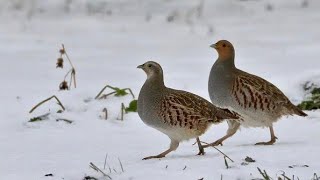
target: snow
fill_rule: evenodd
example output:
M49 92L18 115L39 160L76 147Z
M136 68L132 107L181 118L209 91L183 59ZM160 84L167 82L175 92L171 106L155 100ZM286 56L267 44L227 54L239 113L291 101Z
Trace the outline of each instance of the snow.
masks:
M89 167L90 161L103 170L106 153L108 165L113 169L110 174L108 167L103 171L115 179L221 179L247 179L262 178L256 167L263 169L274 179L284 171L288 177L294 176L303 179L311 179L314 173L320 174L319 111L308 112L309 117L285 117L275 125L275 132L279 139L274 146L253 146L256 142L269 139L268 130L259 128L243 129L218 148L233 159L234 163L228 161L231 168L226 169L223 156L214 149L206 149L206 156L196 156L197 150L192 141L182 143L177 151L160 160L141 161L143 157L160 153L168 147L170 141L166 136L142 123L137 113L126 114L124 121L117 120L120 116L120 106L122 102L128 105L132 97L112 97L98 101L93 99L103 86L107 84L118 87L131 88L136 96L145 80L145 73L135 67L150 59L160 63L164 69L166 85L173 88L187 90L208 99L207 82L210 69L218 54L208 46L220 39L229 39L236 47L236 65L240 68L263 77L276 85L295 103L300 102L304 96L301 86L307 79L319 82L320 12L320 3L316 0L310 0L307 7L302 7L303 0L262 1L204 1L203 14L198 18L196 11L201 5L200 1L169 1L163 0L149 1L145 0L127 1L108 0L90 1L80 0L71 2L69 10L65 10L65 1L18 0L14 1L1 0L0 5L0 52L1 56L0 77L2 86L0 92L1 103L0 114L0 179L16 180L25 179L53 179L78 180L87 175L107 179ZM77 70L77 88L70 91L59 91L58 86L68 69L68 65L65 61L65 69L56 69L55 65L61 43L65 44L67 51ZM225 134L228 125L224 123L212 127L200 140L211 142ZM37 103L55 94L67 108L62 114L55 113L60 107L52 100L29 114L29 110ZM51 111L50 119L44 121L29 123L28 119ZM99 117L104 107L108 109L109 117L107 121ZM241 165L247 155L257 161L245 166ZM75 121L71 124L64 122L56 122L57 117ZM173 14L177 15L172 23L167 22L167 17ZM118 157L123 165L124 171L122 173ZM48 173L53 173L54 177L44 177ZM271 11L266 10L269 4L273 7ZM88 11L88 6L95 6L92 11ZM287 166L298 165L292 169ZM106 15L112 9L112 14Z

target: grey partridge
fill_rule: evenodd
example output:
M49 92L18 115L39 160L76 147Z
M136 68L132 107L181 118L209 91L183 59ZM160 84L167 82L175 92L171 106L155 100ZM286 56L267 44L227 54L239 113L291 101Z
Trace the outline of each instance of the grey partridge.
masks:
M237 119L237 116L226 109L218 108L203 98L194 94L185 91L172 89L165 86L163 78L163 71L161 67L157 62L149 61L137 67L144 70L147 75L147 79L141 89L138 99L138 113L143 122L147 125L167 135L171 141L170 148L156 156L151 156L144 158L144 160L148 159L165 157L169 153L177 149L181 141L188 140L196 137L199 148L199 155L203 155L204 151L199 139L199 138L208 128L212 124L219 123L226 119Z
M275 143L277 138L275 135L273 127L273 123L280 119L282 116L291 115L308 116L304 112L290 102L290 101L276 86L262 78L248 73L236 68L234 61L235 57L235 51L233 46L228 40L221 40L210 46L218 51L218 58L212 67L209 78L208 87L210 98L213 104L219 107L226 108L239 114L242 121L228 121L229 128L226 135L213 143L204 147L222 144L223 141L236 133L240 126L249 127L268 127L270 131L271 137L271 141L258 143L255 145L271 145Z

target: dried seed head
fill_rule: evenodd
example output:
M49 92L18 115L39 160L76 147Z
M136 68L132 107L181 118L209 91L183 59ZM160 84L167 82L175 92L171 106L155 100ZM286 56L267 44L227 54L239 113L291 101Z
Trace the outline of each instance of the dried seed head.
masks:
M61 55L65 54L65 49L63 48L64 49L60 49L59 51Z
M63 68L63 62L64 62L63 58L59 58L57 59L56 68Z
M61 90L68 90L69 89L67 81L64 81L60 83L59 88Z

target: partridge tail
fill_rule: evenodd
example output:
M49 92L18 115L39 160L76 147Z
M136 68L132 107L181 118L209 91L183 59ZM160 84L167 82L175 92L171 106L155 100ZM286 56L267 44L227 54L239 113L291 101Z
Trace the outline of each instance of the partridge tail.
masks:
M305 117L305 116L309 116L301 110L301 109L294 105L292 105L292 109L294 114Z

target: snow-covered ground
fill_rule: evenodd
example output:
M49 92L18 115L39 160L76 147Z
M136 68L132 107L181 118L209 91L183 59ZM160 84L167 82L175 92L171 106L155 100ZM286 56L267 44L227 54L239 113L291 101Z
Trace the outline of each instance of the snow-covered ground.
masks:
M207 82L210 69L218 54L208 46L220 39L229 39L236 47L236 65L240 68L261 76L277 85L294 103L299 103L304 97L301 86L306 81L312 79L320 83L319 49L320 45L320 2L316 0L305 1L297 0L250 1L226 0L206 1L201 6L201 1L139 0L113 0L85 1L1 0L0 5L0 84L0 179L12 180L31 179L55 179L76 180L83 179L86 175L107 179L89 167L90 161L103 170L106 153L108 165L104 171L114 179L221 179L249 179L262 178L256 167L263 169L274 179L284 171L289 178L311 179L315 172L320 177L320 111L308 112L309 117L285 117L274 126L279 140L274 146L253 146L256 142L269 139L268 129L243 129L219 148L233 159L234 163L229 162L230 168L226 169L223 156L214 149L208 149L205 156L196 156L197 146L192 146L193 141L183 143L177 150L161 160L141 161L143 157L157 154L169 146L169 138L144 124L136 113L127 114L124 121L119 121L121 103L129 104L131 97L113 97L99 101L94 100L95 96L105 84L126 88L131 88L136 96L146 77L136 66L148 60L157 61L164 67L166 86L193 92L208 99ZM65 61L65 69L56 69L55 65L61 43L65 44L67 51L77 70L77 88L70 91L59 91L58 86L69 66ZM55 94L67 108L62 114L53 113L60 108L53 101L42 106L31 114L27 112L37 103ZM223 135L227 128L226 122L211 128L201 139L210 143ZM29 123L28 119L51 111L50 119L44 121ZM104 107L108 108L109 120L102 120L99 116ZM241 165L247 155L257 161L246 166ZM56 122L56 118L65 118L75 121L71 124L63 122ZM118 158L122 164L125 172L122 172ZM51 173L54 177L45 177ZM108 166L113 170L110 174Z

